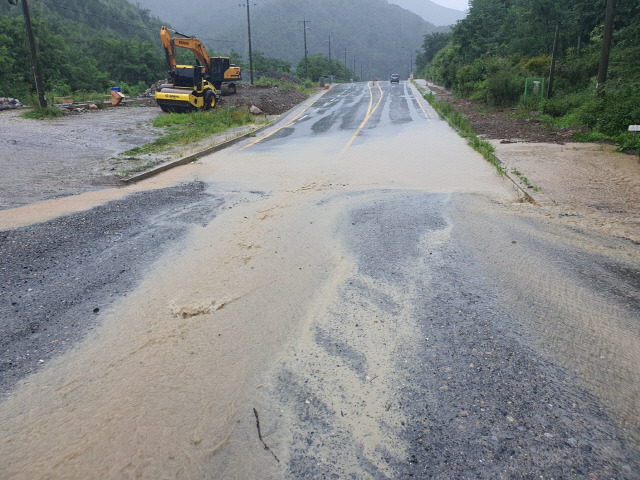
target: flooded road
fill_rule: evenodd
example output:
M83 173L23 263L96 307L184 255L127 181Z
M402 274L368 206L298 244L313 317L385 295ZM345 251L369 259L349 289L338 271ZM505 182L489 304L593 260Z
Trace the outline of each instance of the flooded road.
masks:
M45 310L39 323L81 332L72 347L48 358L9 393L0 405L0 478L235 478L239 479L320 478L639 478L640 412L640 288L637 244L567 227L517 200L516 191L433 112L408 83L338 85L253 140L136 186L136 192L111 191L104 206L134 220L130 224L114 219L119 241L102 245L100 231L86 239L86 253L74 257L75 233L108 218L94 195L54 201L42 209L5 211L2 254L29 238L51 238L52 265L40 266L30 257L3 266L2 322L32 318ZM53 330L27 336L23 347L40 360L51 346ZM111 277L78 295L76 287L83 272ZM51 308L54 301L74 302L75 308ZM3 376L13 371L3 352ZM34 281L21 270L31 265ZM71 267L72 278L58 280ZM92 310L100 304L99 322Z

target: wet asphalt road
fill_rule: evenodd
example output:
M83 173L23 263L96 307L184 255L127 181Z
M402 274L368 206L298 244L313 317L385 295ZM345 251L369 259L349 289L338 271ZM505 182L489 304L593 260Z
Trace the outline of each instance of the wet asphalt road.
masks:
M638 319L637 263L616 262L566 245L554 252L554 243L560 240L556 231L551 242L540 243L528 230L546 228L542 221L531 224L528 218L506 218L495 211L484 223L486 229L510 228L511 237L485 235L464 217L485 200L471 196L388 192L368 204L352 210L336 229L356 260L358 271L338 288L339 294L325 318L315 323L315 342L337 366L351 371L348 382L362 382L363 388L379 381L371 349L391 348L393 392L379 409L399 411L401 420L381 414L380 427L389 436L368 455L365 442L340 422L347 415L361 416L376 400L373 395L362 395L355 405L337 402L332 390L349 387L323 382L316 365L301 376L283 364L277 375L279 382L272 393L277 409L293 406L292 453L286 478L553 479L640 479L638 445L628 437L637 431L637 422L621 427L618 418L580 381L579 374L553 358L554 348L546 348L532 327L538 320L540 309L554 302L531 289L525 304L515 304L504 296L504 287L487 266L484 246L470 248L469 238L492 243L496 250L521 248L566 272L595 296L602 291L602 268L621 273L607 279L612 304L624 309L628 319ZM575 330L571 339L595 361L599 349L584 343L583 332ZM616 288L631 285L632 299L616 297ZM369 339L375 329L389 344L380 345ZM391 446L408 445L404 456L394 455ZM404 336L402 322L410 318L413 324L410 333ZM509 269L521 268L517 255L507 263ZM298 351L289 357L305 362L303 353ZM624 241L613 241L612 248L620 248ZM353 474L353 458L361 473ZM622 392L624 383L610 386ZM349 315L355 308L365 315ZM294 400L301 398L312 399L305 403ZM561 288L549 282L547 288Z
M197 478L263 478L604 479L638 479L640 468L637 384L625 390L624 382L638 378L629 366L638 358L638 319L640 315L640 260L632 253L638 248L622 239L600 238L589 232L575 232L475 193L439 193L381 188L327 195L323 202L341 201L349 205L335 223L334 233L357 268L338 285L326 309L310 326L313 349L293 343L269 370L271 380L251 402L258 405L272 450L283 459L276 463L267 451L247 462L246 474L220 466L239 452L223 451ZM269 197L255 190L220 191L205 182L193 182L166 189L136 194L85 212L0 233L0 385L5 396L23 378L65 351L100 325L100 313L134 289L161 252L188 248L184 241L189 230L212 221L222 211ZM380 89L358 84L335 87L293 123L251 147L253 152L276 153L306 142L334 141L323 147L337 155L349 140L355 146L394 135L406 125L434 121L436 113L417 101L406 83L392 86L383 81ZM621 338L598 339L593 324L615 325ZM627 364L616 361L625 335L633 338Z
M132 196L96 208L39 224L0 232L0 314L2 334L0 338L0 390L3 398L21 378L35 371L54 357L65 352L100 323L100 311L106 310L136 286L148 268L164 249L182 249L184 237L190 228L207 223L222 211L254 198L257 194L234 192L210 194L202 181Z

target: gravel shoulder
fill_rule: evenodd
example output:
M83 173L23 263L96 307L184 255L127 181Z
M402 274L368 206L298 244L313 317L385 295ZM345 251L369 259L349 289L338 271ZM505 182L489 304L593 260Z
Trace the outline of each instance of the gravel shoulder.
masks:
M122 155L126 150L151 142L164 132L152 126L152 121L163 112L151 99L140 105L129 105L101 110L82 110L57 119L39 121L20 118L21 110L0 111L0 128L4 132L0 144L0 168L4 174L0 178L0 210L14 208L42 201L120 185L129 177L256 130L260 124L235 128L185 147L170 149L158 154L149 154L133 159ZM241 86L237 95L223 96L222 105L248 107L257 106L271 121L306 99L306 95L297 90L279 89L275 87L259 87ZM258 120L262 121L266 118L261 115Z

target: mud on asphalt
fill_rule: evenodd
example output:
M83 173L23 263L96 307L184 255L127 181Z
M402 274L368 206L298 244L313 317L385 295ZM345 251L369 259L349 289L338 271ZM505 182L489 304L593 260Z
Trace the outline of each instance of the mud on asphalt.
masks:
M575 374L550 357L527 330L527 313L510 310L501 302L500 288L486 280L487 273L455 236L445 243L424 240L446 229L450 201L446 195L407 193L354 210L340 222L337 232L357 260L357 272L339 287L339 299L329 307L326 319L314 322L314 349L297 350L275 374L277 381L261 405L291 436L286 478L399 478L469 480L562 479L639 480L640 454L598 399L584 389ZM385 441L358 438L357 429L345 426L377 421ZM378 376L376 349L383 350L395 347L387 374ZM341 371L346 384L324 383L323 371ZM388 396L387 406L376 404L377 397L369 388ZM403 334L406 321L416 322L410 337ZM424 265L416 269L407 262L417 258ZM396 453L398 444L408 445L405 455ZM454 196L453 203L470 201L468 196ZM391 379L391 389L374 387ZM282 445L271 444L276 452L288 449ZM367 449L367 442L376 445L373 452ZM348 384L364 385L350 390Z
M41 201L122 185L122 180L133 173L139 173L165 162L175 160L198 148L198 144L186 146L179 151L168 150L157 154L147 154L136 157L127 157L124 153L133 148L154 141L163 132L150 124L162 112L151 97L147 102L139 105L126 105L111 109L75 112L64 117L50 120L31 120L20 117L21 110L0 112L0 127L3 133L0 143L0 209L14 208ZM221 105L244 107L258 106L266 115L281 115L308 97L296 89L282 89L275 87L255 87L243 84L238 87L238 94L224 96ZM208 142L221 142L238 135L238 128L203 141L201 150L209 146Z
M207 192L204 182L193 182L165 189L131 195L81 213L72 214L36 225L0 232L0 332L0 400L22 378L35 371L54 357L63 353L100 324L100 314L135 287L148 267L165 251L180 248L187 232L194 226L206 224L222 211L260 195L235 192L214 194Z

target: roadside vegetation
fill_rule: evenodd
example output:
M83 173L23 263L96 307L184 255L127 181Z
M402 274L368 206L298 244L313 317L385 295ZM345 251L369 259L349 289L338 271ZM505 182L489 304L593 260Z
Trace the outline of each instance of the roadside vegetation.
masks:
M301 81L287 81L279 79L276 79L264 76L254 82L254 85L259 86L276 86L280 89L289 90L297 90L307 95L312 94L317 88L317 84L308 79Z
M64 115L61 109L53 106L48 106L43 108L38 106L32 109L28 110L21 114L22 117L25 118L37 120L51 119L60 117Z
M628 125L640 123L640 4L635 0L616 0L611 53L606 84L596 85L602 49L606 2L602 0L510 0L476 0L470 4L469 16L452 27L451 33L436 33L425 36L422 50L416 60L420 75L454 92L455 96L480 102L492 107L513 107L515 114L538 120L555 128L580 127L575 139L579 141L614 141L619 151L640 151L640 136L628 133ZM559 24L559 45L552 93L548 94L554 36ZM530 79L525 97L525 81Z
M226 107L207 111L200 111L189 113L171 113L163 114L154 119L152 125L162 132L158 138L152 142L138 146L124 152L115 158L120 170L119 174L125 177L152 168L165 160L153 155L160 154L177 145L185 145L205 139L211 136L225 131L231 128L256 123L256 118L246 108Z
M254 123L255 117L245 108L225 107L204 112L182 113L171 113L158 116L153 122L153 126L161 129L165 132L162 136L150 143L128 150L123 154L129 157L135 157L146 154L159 152L171 146L196 142L215 134L222 132L233 127Z

